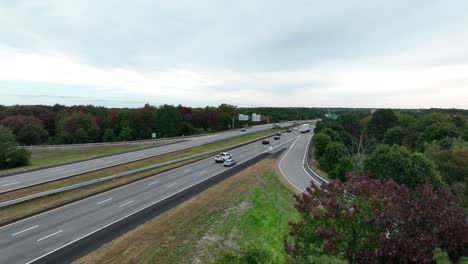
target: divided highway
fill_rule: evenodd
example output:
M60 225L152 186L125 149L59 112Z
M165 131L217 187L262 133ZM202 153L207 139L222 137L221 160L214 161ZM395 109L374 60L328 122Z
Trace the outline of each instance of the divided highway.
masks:
M103 193L70 205L0 228L0 263L28 263L32 261L39 261L49 254L86 237L102 229L145 209L189 188L200 182L205 181L229 169L215 163L212 157L181 167L111 191ZM268 151L268 145L263 145L259 142L255 142L229 151L236 161L241 164ZM274 148L290 145L299 136L297 132L283 134L280 140L270 139Z
M0 177L0 193L6 192L30 186L76 175L110 167L125 163L139 160L176 151L198 146L217 141L230 138L244 134L256 132L273 128L273 124L263 125L254 126L243 133L239 130L188 138L187 141L136 151L83 161L65 165L61 165L53 167L27 172L15 174L10 176ZM281 126L284 127L291 125L291 123L282 123Z
M294 187L299 191L304 192L306 188L310 186L311 182L316 186L320 186L324 182L323 178L321 178L313 173L307 166L307 154L309 149L309 145L313 136L313 126L311 127L312 131L301 135L293 142L291 146L288 150L282 157L279 163L279 168L281 172L287 181Z

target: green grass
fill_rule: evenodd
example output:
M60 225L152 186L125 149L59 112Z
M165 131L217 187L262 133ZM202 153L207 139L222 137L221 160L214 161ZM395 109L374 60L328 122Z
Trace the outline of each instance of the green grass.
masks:
M265 182L259 185L250 186L248 194L243 200L248 202L251 206L246 211L237 216L227 217L215 224L216 228L215 233L222 235L224 237L231 237L235 238L231 242L237 244L240 249L246 249L254 246L270 255L275 263L284 263L284 254L282 242L288 231L288 222L298 217L292 205L292 193L282 185L273 171L266 171L262 176ZM232 249L223 247L217 248L218 254L232 253Z
M283 185L276 171L276 160L267 159L256 164L205 191L174 208L107 244L88 255L76 261L75 263L210 263L221 259L227 254L236 254L244 248L253 246L268 253L274 263L284 263L285 254L281 242L289 230L288 221L296 221L299 216L293 207L294 201L292 191Z
M31 150L31 165L5 170L0 170L0 175L28 170L37 168L82 160L126 152L128 151L137 150L153 146L160 146L168 144L170 143L162 141L163 142L146 143L131 145L113 145L103 146L81 147L58 148L54 149L50 148L36 149Z

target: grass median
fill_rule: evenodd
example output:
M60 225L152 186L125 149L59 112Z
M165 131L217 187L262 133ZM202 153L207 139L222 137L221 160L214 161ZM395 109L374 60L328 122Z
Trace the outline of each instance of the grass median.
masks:
M150 158L84 174L31 187L7 193L0 194L0 202L10 200L17 198L78 183L100 178L121 172L139 168L180 158L189 157L193 155L234 145L268 135L273 133L277 130L268 130L244 135L188 149L157 156ZM76 189L35 199L33 200L10 206L0 209L0 221L3 221L34 212L35 211L56 205L72 199L76 199L96 192L104 190L126 183L141 179L165 170L189 163L202 157L192 159L165 166L107 181ZM208 154L203 157L208 157Z
M31 149L31 165L0 171L0 175L14 173L49 166L89 159L132 151L139 150L151 147L161 146L178 142L179 141L160 141L128 145L113 145L101 146L79 147L55 148Z
M75 264L94 263L207 263L218 261L222 263L226 256L238 256L246 249L255 249L268 255L272 263L284 263L285 256L282 244L282 240L289 230L287 222L298 219L298 214L293 207L294 202L293 191L283 185L276 171L276 160L268 159L256 164L199 194L139 227L125 234L75 262Z

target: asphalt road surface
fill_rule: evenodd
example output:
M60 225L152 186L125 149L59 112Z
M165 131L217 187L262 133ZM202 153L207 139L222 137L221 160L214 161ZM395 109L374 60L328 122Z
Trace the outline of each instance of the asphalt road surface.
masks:
M51 181L76 175L109 167L121 164L181 150L241 135L269 129L274 126L270 124L268 125L262 125L254 126L243 133L239 130L196 137L187 138L187 141L126 153L84 161L42 169L34 171L26 172L4 177L0 177L0 193L6 192L30 186ZM292 124L287 122L280 124L283 128Z
M287 181L294 187L299 191L304 192L311 184L311 182L316 185L320 185L322 183L314 177L310 172L306 170L304 166L306 161L306 156L309 145L313 135L312 130L311 132L300 134L298 138L293 142L291 146L288 150L282 157L279 163L279 168L281 172Z
M0 228L0 263L27 263L34 260L38 260L56 250L83 238L165 199L209 178L229 169L215 163L213 157L206 159L172 170L114 190L103 193L70 205L56 209L40 215ZM269 145L263 145L258 141L250 144L231 150L232 157L240 164L257 156L269 150ZM290 145L298 136L298 132L283 133L280 140L270 139L273 148Z

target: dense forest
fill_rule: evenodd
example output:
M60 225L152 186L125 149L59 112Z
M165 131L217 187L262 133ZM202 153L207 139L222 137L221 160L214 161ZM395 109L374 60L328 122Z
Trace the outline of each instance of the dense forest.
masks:
M147 104L140 108L108 108L89 105L65 106L57 104L53 106L33 105L0 106L0 124L12 131L20 145L53 144L62 144L138 140L151 138L153 132L157 133L157 137L169 137L213 132L226 130L231 128L234 120L234 127L254 125L249 121L240 121L236 119L239 113L248 114L257 113L262 115L262 123L286 120L318 118L322 116L326 109L314 108L238 108L232 105L224 104L214 107L195 108L182 106L164 105L158 107Z
M328 173L331 182L318 188L313 186L305 193L296 196L296 208L301 216L300 221L291 224L290 236L283 242L290 262L299 263L467 263L468 233L467 201L468 193L468 119L465 110L437 110L409 111L382 109L371 114L355 111L344 113L335 120L325 119L317 123L313 139L314 155L320 169Z

